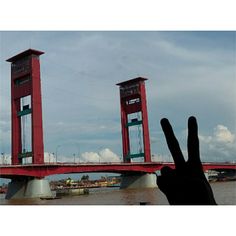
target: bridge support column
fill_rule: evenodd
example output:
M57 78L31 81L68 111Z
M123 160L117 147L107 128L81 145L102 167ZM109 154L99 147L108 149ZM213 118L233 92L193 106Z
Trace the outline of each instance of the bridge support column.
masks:
M144 188L155 188L157 187L156 180L156 174L152 173L151 174L147 173L145 174L123 174L121 178L121 183L120 188L123 189L127 189Z
M45 179L23 179L19 180L15 179L11 179L13 180L8 184L8 190L6 195L6 199L15 199L32 198L47 197L51 197L53 196L49 185L49 181Z

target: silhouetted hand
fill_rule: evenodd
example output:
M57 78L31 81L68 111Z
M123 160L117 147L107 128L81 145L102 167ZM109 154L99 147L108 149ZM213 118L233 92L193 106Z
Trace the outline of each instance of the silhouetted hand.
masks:
M174 160L175 165L175 169L171 169L170 167L163 167L161 170L161 176L158 176L157 183L160 189L166 196L170 204L175 205L216 205L216 204L212 190L204 174L202 166L200 159L199 148L198 131L197 122L195 117L190 117L188 121L188 161L185 161L184 157L181 150L168 119L165 118L161 120L161 125L165 135L168 146Z

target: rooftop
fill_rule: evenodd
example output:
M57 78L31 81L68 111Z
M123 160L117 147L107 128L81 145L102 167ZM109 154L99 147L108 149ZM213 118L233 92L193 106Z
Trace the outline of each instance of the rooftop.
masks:
M37 56L44 54L44 52L32 49L28 49L28 50L22 52L6 60L8 62L13 62L17 61L17 60L25 57L31 55L39 55Z
M147 78L139 77L136 78L122 82L116 84L116 85L121 86L122 86L135 83L142 81L149 80Z

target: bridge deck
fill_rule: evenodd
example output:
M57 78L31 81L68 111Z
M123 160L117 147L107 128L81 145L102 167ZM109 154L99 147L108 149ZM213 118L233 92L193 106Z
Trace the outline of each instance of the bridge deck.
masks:
M151 162L147 163L47 163L43 164L13 165L0 165L0 178L11 178L19 176L26 176L33 177L42 178L46 176L59 174L80 173L99 172L122 173L134 172L145 173L152 173L160 169L165 166L168 166L172 168L176 168L175 167L174 163L166 162ZM216 169L236 169L236 163L203 163L203 170Z

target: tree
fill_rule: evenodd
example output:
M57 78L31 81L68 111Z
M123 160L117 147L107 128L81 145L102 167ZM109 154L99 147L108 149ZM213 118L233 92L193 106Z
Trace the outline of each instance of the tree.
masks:
M89 175L84 175L81 177L81 181L89 181Z

